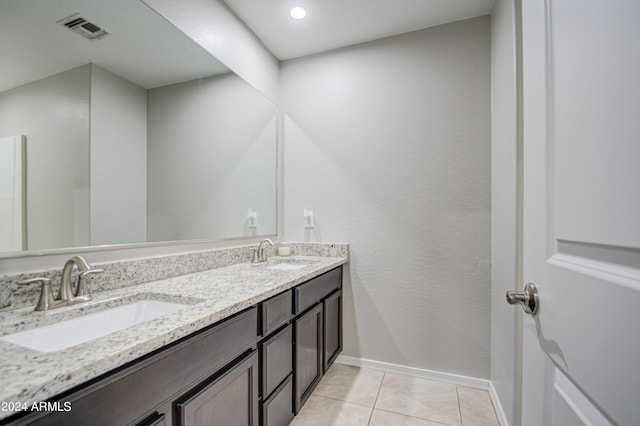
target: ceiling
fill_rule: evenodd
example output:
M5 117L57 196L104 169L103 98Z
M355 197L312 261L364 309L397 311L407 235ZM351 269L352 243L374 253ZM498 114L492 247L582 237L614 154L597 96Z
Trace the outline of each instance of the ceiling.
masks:
M447 23L489 14L493 7L494 0L223 0L237 16L250 28L278 60L285 60L321 52ZM296 6L304 7L308 13L305 19L297 21L289 17L289 10Z
M150 88L220 73L229 72L227 68L141 2L128 0L3 0L0 4L0 56L5 58L0 76L0 91L90 62L116 73L145 88ZM280 60L295 58L450 22L462 20L491 13L494 0L224 0L229 7L262 41L267 48ZM87 41L55 22L77 12L82 14L112 33L101 40ZM289 10L295 6L303 6L307 11L307 17L299 22L289 18Z
M212 75L230 72L226 67L141 1L121 0L0 0L0 55L3 59L0 76L0 92L66 70L89 63L93 63L121 76L144 88L152 88ZM101 39L86 40L56 22L78 12L111 34Z

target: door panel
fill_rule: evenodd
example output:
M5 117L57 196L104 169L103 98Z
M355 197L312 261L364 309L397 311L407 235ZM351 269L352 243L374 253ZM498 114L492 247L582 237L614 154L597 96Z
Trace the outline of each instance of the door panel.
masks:
M524 279L536 284L540 293L540 310L535 317L526 317L523 326L523 425L634 424L640 416L640 405L636 401L640 388L640 344L636 338L640 315L640 168L640 3L634 0L618 0L607 2L568 0L528 0L522 2L523 48L524 222Z
M570 379L554 366L552 362L547 361L547 373L549 382L553 384L553 391L548 394L551 399L547 405L551 410L552 424L565 426L590 424L599 425L605 425L609 423L607 419L601 414L598 409L592 402L585 398L584 394L572 383Z
M548 2L550 58L549 102L548 106L550 117L549 125L551 148L549 158L553 161L551 169L556 221L556 236L561 240L610 245L624 249L630 247L640 247L640 220L640 203L629 200L630 195L637 200L639 191L638 173L640 122L638 118L640 95L638 76L640 69L639 27L640 23L640 3L634 0L617 0L608 2L576 0L553 0ZM634 226L634 231L620 224Z

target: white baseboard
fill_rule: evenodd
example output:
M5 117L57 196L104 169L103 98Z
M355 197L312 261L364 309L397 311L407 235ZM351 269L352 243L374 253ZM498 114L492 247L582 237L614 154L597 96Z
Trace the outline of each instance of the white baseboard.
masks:
M342 364L373 369L386 372L433 380L453 384L488 390L489 388L489 381L487 380L452 374L417 368L404 366L383 362L357 358L343 355L339 355L335 362Z
M489 380L489 394L493 404L496 414L500 426L509 426L507 419L499 398L495 389L492 382Z
M509 426L493 384L488 380L429 370L404 366L383 362L364 359L343 355L339 355L336 359L336 363L353 366L368 368L385 372L405 375L453 384L487 390L494 406L500 426Z

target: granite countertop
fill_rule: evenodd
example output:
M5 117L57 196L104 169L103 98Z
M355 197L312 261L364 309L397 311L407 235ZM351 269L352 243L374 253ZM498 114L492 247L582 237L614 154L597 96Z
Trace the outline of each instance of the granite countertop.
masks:
M57 322L108 308L141 300L157 300L189 304L184 309L94 340L55 352L39 352L0 340L0 403L20 403L29 406L34 402L44 401L62 392L125 364L292 287L347 262L347 257L292 256L285 258L272 257L267 264L242 263L94 294L90 302L44 312L34 312L32 307L3 312L0 316L0 336ZM296 263L307 265L294 271L268 268L279 262ZM4 409L0 411L0 420L15 413Z

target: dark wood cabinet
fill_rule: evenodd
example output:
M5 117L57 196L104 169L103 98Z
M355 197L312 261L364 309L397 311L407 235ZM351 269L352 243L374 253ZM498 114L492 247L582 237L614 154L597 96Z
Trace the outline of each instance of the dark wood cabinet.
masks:
M166 416L162 413L154 412L152 415L135 425L138 426L166 426Z
M323 347L322 326L322 305L318 304L306 313L298 318L294 319L295 341L295 375L294 380L295 396L294 401L295 413L297 414L323 375L322 364Z
M343 345L342 330L342 267L338 267L306 282L294 288L294 303L293 310L296 315L294 319L294 410L298 413L324 374L342 350Z
M260 304L262 339L258 344L261 367L260 402L261 411L260 422L262 426L287 426L294 417L292 384L293 370L293 329L290 321L292 313L292 292L289 290L265 301Z
M259 343L261 358L262 369L261 380L261 396L265 399L293 372L292 353L292 347L293 341L292 330L292 326L288 325L280 331Z
M291 319L292 291L288 290L260 303L259 310L260 325L259 326L260 336L265 337L285 324Z
M286 426L291 422L331 364L342 350L342 270L341 266L270 298L258 304L80 386L52 398L50 402L71 402L72 411L28 413L0 420L0 425L76 425L195 426L199 425L264 426Z
M261 425L266 426L285 426L300 410L324 374L342 350L342 267L338 267L309 280L284 293L262 302L260 308L263 340L259 344L262 365L261 396ZM284 324L286 315L282 311L285 301L289 301L290 312L294 315L291 323L273 334L268 335L276 326ZM288 376L291 353L293 354L292 376Z
M323 342L324 346L323 365L323 373L326 373L328 369L340 353L343 347L342 320L342 291L339 289L323 300Z
M293 420L294 415L292 403L293 387L293 374L290 374L280 386L262 403L261 424L265 426L287 426Z
M294 287L294 306L293 311L294 315L298 315L317 303L337 289L341 288L342 280L342 267L338 267L314 278L306 282Z
M177 420L175 424L179 426L208 426L213 424L235 426L258 426L258 357L257 352L253 351L232 368L209 382L204 384L194 393L180 400L176 404Z

